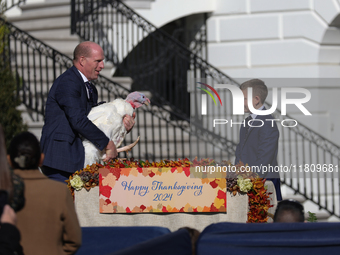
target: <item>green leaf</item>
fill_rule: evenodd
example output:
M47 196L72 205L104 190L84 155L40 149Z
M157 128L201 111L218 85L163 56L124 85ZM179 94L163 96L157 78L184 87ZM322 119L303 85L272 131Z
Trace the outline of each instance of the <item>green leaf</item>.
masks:
M317 219L316 214L309 211L308 210L309 217L307 219L308 222L317 222Z
M131 168L129 165L124 162L122 162L126 168Z

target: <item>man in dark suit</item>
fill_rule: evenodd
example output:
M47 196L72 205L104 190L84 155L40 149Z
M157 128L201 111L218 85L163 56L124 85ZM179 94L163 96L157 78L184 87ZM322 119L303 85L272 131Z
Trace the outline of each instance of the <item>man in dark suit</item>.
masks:
M104 67L104 54L102 48L96 43L87 41L79 44L74 50L73 63L74 65L57 78L51 87L46 104L45 121L42 131L41 144L45 158L42 169L43 173L52 179L64 182L74 172L83 168L85 155L82 141L82 137L86 138L96 146L100 150L106 149L106 161L117 157L117 151L113 142L86 117L93 106L97 104L98 95L96 87L88 81L97 79L100 72ZM123 121L126 129L130 131L134 124L134 120L131 116L125 115Z
M279 172L268 171L278 165L277 160L278 149L279 131L272 115L257 115L250 112L248 105L248 87L252 87L252 103L254 108L258 110L266 110L263 104L268 94L268 90L267 87L262 80L254 79L243 83L240 87L244 95L244 112L250 114L245 121L245 125L241 125L240 134L240 140L237 146L235 164L237 164L241 162L246 165L247 164L254 169L260 170L259 174L261 178L266 178L274 183L277 197L278 200L282 200L280 185Z

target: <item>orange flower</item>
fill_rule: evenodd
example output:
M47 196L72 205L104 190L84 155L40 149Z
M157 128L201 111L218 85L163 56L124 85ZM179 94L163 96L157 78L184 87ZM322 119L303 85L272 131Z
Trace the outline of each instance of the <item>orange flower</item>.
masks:
M260 223L267 222L268 218L268 209L273 206L271 204L270 206L269 195L267 191L264 186L264 181L266 180L256 177L258 178L253 179L253 189L250 191L248 193L249 202L248 223Z
M260 189L264 187L263 183L258 177L253 183L254 190L255 189Z

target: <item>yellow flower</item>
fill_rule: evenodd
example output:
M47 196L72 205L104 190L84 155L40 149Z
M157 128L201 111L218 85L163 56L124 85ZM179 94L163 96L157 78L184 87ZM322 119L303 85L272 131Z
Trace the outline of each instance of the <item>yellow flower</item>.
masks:
M241 176L238 176L237 184L242 192L246 192L246 193L251 189L253 185L250 179L245 179Z
M83 181L82 181L80 176L79 175L75 175L70 181L71 186L76 190L77 190L77 191L82 189L84 185Z
M255 180L254 184L254 188L259 189L260 189L264 186L262 181L258 179L256 180Z

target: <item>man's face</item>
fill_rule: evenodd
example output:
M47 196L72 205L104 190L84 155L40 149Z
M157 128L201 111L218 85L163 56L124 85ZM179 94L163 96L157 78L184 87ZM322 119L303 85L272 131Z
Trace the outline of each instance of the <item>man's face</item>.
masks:
M247 89L243 89L245 90L242 90L244 97L244 112L246 113L250 113L250 111L248 107L248 98L247 96L248 92L247 94Z
M247 89L243 89L245 90L242 90L244 97L244 112L247 113L251 113L248 106L248 98L247 93L248 95ZM257 109L263 104L260 104L260 100L258 96L253 96L252 101L253 106L256 110Z
M82 57L84 58L83 60L84 74L88 80L93 80L97 79L100 72L104 67L104 55L103 51L99 45L94 45L92 48L92 53L90 57Z

